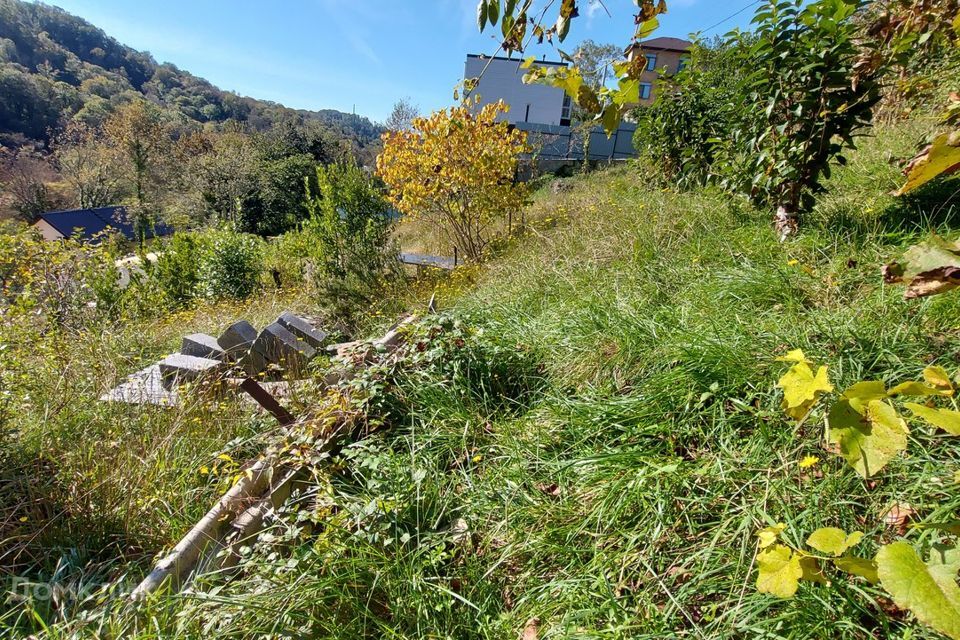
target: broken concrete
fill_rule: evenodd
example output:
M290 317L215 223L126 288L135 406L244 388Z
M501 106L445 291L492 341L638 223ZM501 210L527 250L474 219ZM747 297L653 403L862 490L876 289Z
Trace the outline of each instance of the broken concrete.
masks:
M251 360L256 360L255 354L262 356L265 360L282 366L287 369L294 370L303 370L308 362L314 358L317 353L315 348L289 331L280 322L275 322L264 329L258 337L250 351Z
M155 364L127 377L125 381L107 393L100 397L100 401L134 404L152 404L167 407L178 405L180 401L176 392L166 388L163 383L159 365Z
M302 318L288 311L280 315L276 321L282 326L315 349L319 349L328 336L326 332L318 329Z
M228 327L218 339L217 342L220 348L224 350L227 359L232 360L238 359L242 356L252 347L258 336L257 331L254 326L245 320L241 320Z
M219 344L217 339L207 334L197 333L185 336L182 341L181 351L184 355L217 360L222 360L225 355L225 351Z
M213 375L221 371L224 367L223 363L216 360L175 353L160 361L158 365L163 382L168 387L173 385L196 380L204 376Z

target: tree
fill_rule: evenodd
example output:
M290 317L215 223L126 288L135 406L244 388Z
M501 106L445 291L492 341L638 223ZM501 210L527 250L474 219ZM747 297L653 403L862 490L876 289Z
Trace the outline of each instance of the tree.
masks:
M413 130L408 132L388 132L383 135L384 149L377 161L378 172L389 188L389 200L403 213L412 217L422 217L440 225L469 261L480 261L490 240L489 229L492 222L520 208L526 199L527 188L515 181L519 155L530 151L523 131L510 129L506 123L496 121L497 115L507 109L502 102L485 106L474 115L468 106L453 107L413 121Z
M33 224L41 213L62 208L67 204L64 198L50 186L57 178L56 173L45 159L23 152L11 159L3 169L1 182L5 183L4 189L13 208L22 220Z
M414 119L420 116L419 107L413 104L409 98L402 98L394 104L390 115L384 124L385 128L389 131L410 131L412 128L412 123Z
M362 169L351 163L339 162L330 165L316 167L316 192L307 183L307 205L310 215L304 226L304 231L315 243L312 254L317 257L314 271L321 294L343 317L362 307L367 308L381 288L385 275L389 275L397 262L391 248L391 236L393 225L392 210L382 192L382 186Z
M118 164L118 157L99 141L97 130L81 122L71 122L55 141L55 155L61 174L72 190L77 205L81 208L94 208L117 204L122 194L122 184Z
M584 81L584 71L576 64L570 67L533 65L535 57L527 57L523 66L529 70L524 78L524 82L537 82L562 88L584 113L601 122L608 135L616 131L623 117L639 100L639 85L644 66L644 56L634 56L633 60L622 60L612 64L617 81L616 86L602 86L598 91ZM569 33L572 21L580 15L577 0L562 0L559 4L555 22L550 25L553 14L551 9L558 4L553 0L545 0L540 7L532 0L480 0L477 7L477 22L481 33L489 26L500 24L503 39L498 50L523 53L532 41L564 41ZM633 0L638 12L634 18L636 27L632 41L638 42L648 37L659 25L657 16L667 11L666 0ZM475 79L470 79L464 84L467 89L474 85Z
M582 41L572 57L574 62L580 70L584 82L596 91L605 85L608 77L613 78L611 67L612 63L624 57L624 48L611 44L599 44L590 39Z
M104 123L103 129L105 141L117 155L121 176L127 191L132 194L133 202L127 209L132 209L134 226L141 248L147 233L155 222L160 211L164 188L168 178L171 138L156 109L143 100L124 105Z
M775 225L782 238L796 231L799 212L812 207L814 195L823 191L821 178L830 176L830 164L834 159L843 162L842 151L854 145L853 136L871 123L873 106L880 100L879 73L855 76L860 53L858 23L853 19L866 0L771 0L759 8L754 19L757 39L753 47L756 69L750 80L752 112L750 122L733 136L745 162L728 174L727 184L740 192L748 194L756 204L776 209Z

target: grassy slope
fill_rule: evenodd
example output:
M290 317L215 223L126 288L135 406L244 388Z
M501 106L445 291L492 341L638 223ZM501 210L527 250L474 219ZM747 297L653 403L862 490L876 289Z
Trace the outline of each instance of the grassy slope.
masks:
M288 554L268 555L226 587L204 583L185 596L160 600L136 616L117 603L111 614L86 627L74 618L53 634L98 633L147 637L372 637L515 638L530 617L541 619L540 638L785 637L937 637L902 617L878 614L879 591L858 580L837 579L831 587L803 585L796 599L784 602L755 593L755 529L784 521L796 546L815 528L832 525L868 533L861 554L872 554L875 541L893 539L879 515L895 499L911 503L925 516L957 516L960 492L950 481L960 465L956 444L915 424L908 455L897 458L870 487L822 448L822 420L814 419L798 429L783 418L774 384L784 368L773 356L795 347L829 368L837 388L863 378L904 379L933 361L955 370L960 354L959 295L909 303L880 280L879 267L923 231L952 229L954 208L940 205L949 191L930 189L925 199L895 201L886 194L899 180L886 155L908 151L914 141L909 131L866 140L849 167L839 171L797 240L776 243L767 216L718 193L678 194L644 185L634 172L620 170L575 180L573 192L539 194L528 215L536 222L527 237L478 276L476 286L443 288L441 301L508 349L518 344L542 364L543 383L532 402L505 411L486 397L471 400L464 382L442 378L410 380L403 390L406 409L401 422L353 451L355 473L332 479L319 508L327 528ZM188 499L164 478L168 500L196 516L217 488L204 484ZM206 433L192 465L215 456L217 439L250 433L238 425L229 433ZM800 470L796 462L810 453L823 459L813 470ZM133 438L146 418L132 414L126 437ZM456 534L459 519L470 530L469 542ZM155 521L142 521L136 532L152 531ZM178 518L167 525L171 533L186 525ZM931 539L931 533L913 532L911 540ZM123 415L100 417L105 426Z

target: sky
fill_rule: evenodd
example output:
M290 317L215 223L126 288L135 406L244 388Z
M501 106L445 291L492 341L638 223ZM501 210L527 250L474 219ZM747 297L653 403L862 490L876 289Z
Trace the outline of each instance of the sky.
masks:
M467 53L493 54L499 45L490 28L480 35L476 22L477 0L124 0L47 0L96 25L121 42L206 79L222 89L303 109L336 109L360 114L382 123L397 100L407 97L425 113L452 104L454 87L462 78ZM713 27L706 35L722 34L735 27L747 28L755 3L747 0L668 0L669 9L655 35L681 37ZM582 39L627 46L633 33L633 0L603 0L603 4L579 0L581 16L574 21L562 49L571 53ZM559 55L546 43L525 53L555 61Z

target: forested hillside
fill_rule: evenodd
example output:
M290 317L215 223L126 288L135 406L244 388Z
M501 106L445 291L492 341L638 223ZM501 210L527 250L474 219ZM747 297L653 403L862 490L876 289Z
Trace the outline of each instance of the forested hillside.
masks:
M139 98L145 98L166 110L170 118L184 122L218 126L232 120L246 125L254 131L266 130L280 120L289 119L318 122L361 149L377 140L382 129L366 118L333 110L296 111L274 103L241 96L225 91L169 63L159 63L148 53L138 51L122 44L95 26L56 7L13 0L0 0L0 145L18 146L30 141L49 143L53 135L71 120L94 126L101 124L118 106Z

